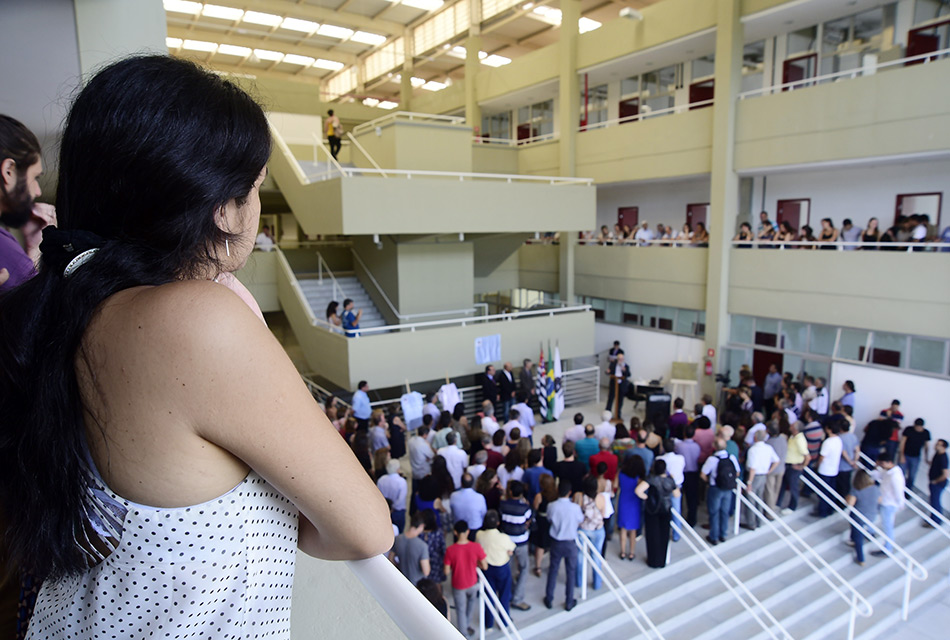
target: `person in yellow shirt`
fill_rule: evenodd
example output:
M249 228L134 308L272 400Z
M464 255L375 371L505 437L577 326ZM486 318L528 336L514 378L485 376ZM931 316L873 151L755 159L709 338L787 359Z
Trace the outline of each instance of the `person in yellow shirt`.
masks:
M332 109L327 112L327 117L325 121L325 132L327 137L331 155L336 160L341 147L341 139L342 129L339 118L335 115Z
M485 576L489 584L494 591L506 613L510 614L510 605L512 594L512 576L510 564L510 559L515 550L516 546L509 536L498 529L500 522L500 514L493 509L488 511L484 519L483 528L476 534L476 541L481 545L485 552L488 565ZM490 612L486 612L486 628L491 627L493 623L493 617Z
M805 436L800 430L802 423L798 421L790 426L790 434L786 456L786 469L776 505L780 507L786 490L790 495L789 506L781 511L784 516L793 512L797 507L800 486L799 482L804 468L809 462L811 458Z

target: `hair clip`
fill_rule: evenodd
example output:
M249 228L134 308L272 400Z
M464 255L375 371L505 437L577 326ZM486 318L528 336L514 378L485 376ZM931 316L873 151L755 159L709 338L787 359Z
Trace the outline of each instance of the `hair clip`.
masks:
M64 277L69 277L73 272L91 259L98 252L99 248L92 248L94 249L89 249L80 253L69 262L65 268L63 273Z

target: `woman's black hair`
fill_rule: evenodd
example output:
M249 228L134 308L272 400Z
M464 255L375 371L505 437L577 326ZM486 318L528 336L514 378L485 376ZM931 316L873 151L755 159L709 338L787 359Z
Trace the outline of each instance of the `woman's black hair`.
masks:
M643 479L646 474L645 462L641 456L630 453L628 453L622 463L621 472L631 478Z
M46 232L38 275L0 298L0 490L0 506L6 527L3 543L11 563L42 579L76 574L88 566L76 541L86 540L89 478L84 412L90 403L80 395L76 369L89 363L82 346L83 334L100 304L115 293L136 286L161 284L221 271L219 247L228 241L232 248L246 241L217 227L214 211L232 200L244 203L270 154L270 138L264 111L243 91L226 80L185 61L164 55L127 58L103 69L79 93L68 116L61 145L56 203L59 229ZM96 246L100 251L67 279L63 269L79 252Z
M583 478L581 490L585 496L591 499L595 499L597 495L598 483L596 476L588 475Z
M328 305L326 309L326 319L329 320L333 316L337 315L337 310L340 304L336 301L331 301Z
M465 415L465 408L464 403L460 402L455 405L452 412L452 416L453 420L458 421Z

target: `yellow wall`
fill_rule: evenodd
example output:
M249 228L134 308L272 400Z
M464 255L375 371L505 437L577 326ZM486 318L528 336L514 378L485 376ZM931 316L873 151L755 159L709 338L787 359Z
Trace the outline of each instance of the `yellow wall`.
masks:
M735 158L738 171L779 166L947 150L950 145L950 60L945 59L927 64L881 71L874 75L743 100L738 103Z
M560 247L555 245L532 244L522 246L518 253L518 267L520 275L520 287L529 289L552 292L559 290L559 279Z
M559 140L548 142L541 142L518 147L518 173L532 175L559 175Z
M710 167L713 109L705 108L579 133L577 137L577 174L601 183L662 178L709 173Z
M479 102L488 100L556 78L558 74L558 67L557 44L552 44L522 56L514 60L510 64L495 68L482 68L476 76L476 94Z
M519 173L519 152L515 147L481 144L472 144L472 171L480 173L492 173L515 174Z
M797 250L762 250L732 249L728 313L759 316L950 339L950 271L947 254L937 253L807 251Z
M707 248L634 247L586 245L576 247L575 287L577 294L601 298L700 310L705 309Z
M474 259L472 242L451 241L434 243L399 243L398 248L398 276L400 285L399 312L405 315L439 311L468 309L472 307L474 294L473 285Z
M481 294L516 289L521 286L519 280L520 273L519 268L519 252L514 252L495 269L484 276L480 276L476 275L474 279L474 294Z
M472 172L471 130L465 126L446 124L397 120L387 122L376 128L354 136L383 169L450 171Z

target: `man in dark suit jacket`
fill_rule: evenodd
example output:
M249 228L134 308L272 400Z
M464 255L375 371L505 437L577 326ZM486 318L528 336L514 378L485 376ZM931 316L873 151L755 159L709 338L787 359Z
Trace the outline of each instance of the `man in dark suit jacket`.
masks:
M505 362L502 370L496 374L495 380L498 386L500 395L500 401L503 405L504 419L508 421L511 408L515 401L515 392L516 388L515 381L512 371L512 366L510 362Z
M629 366L624 361L624 353L622 349L616 355L616 362L608 365L606 373L609 379L608 388L608 397L606 410L613 411L613 407L615 396L615 389L614 378L619 377L618 389L619 393L618 403L615 418L622 421L622 405L630 384L629 380L630 374Z
M485 369L484 376L482 382L483 400L490 400L497 413L500 398L498 385L495 380L495 369L492 365L488 365Z

